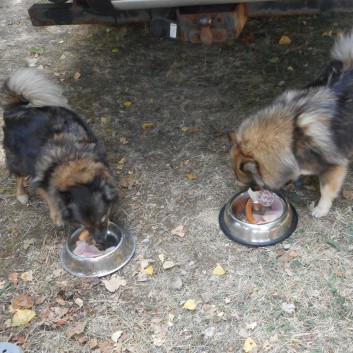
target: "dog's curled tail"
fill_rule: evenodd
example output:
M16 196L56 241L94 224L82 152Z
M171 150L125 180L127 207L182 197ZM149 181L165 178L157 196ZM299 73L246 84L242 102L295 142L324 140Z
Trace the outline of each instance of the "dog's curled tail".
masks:
M341 37L337 38L337 39L331 51L331 56L333 60L335 60L340 61L343 65L343 71L345 71L351 68L353 68L353 28L350 33L342 35Z
M69 108L67 100L62 94L61 88L55 83L50 80L40 71L36 69L24 68L18 70L11 76L7 79L3 85L0 97L1 104L5 109L22 105L30 107L59 106Z

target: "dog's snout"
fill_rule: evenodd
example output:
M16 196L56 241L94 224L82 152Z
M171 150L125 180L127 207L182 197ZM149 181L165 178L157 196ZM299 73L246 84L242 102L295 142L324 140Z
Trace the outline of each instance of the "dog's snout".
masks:
M90 234L93 238L98 244L104 245L107 239L107 226L106 224L95 227L89 227L89 229L88 229Z

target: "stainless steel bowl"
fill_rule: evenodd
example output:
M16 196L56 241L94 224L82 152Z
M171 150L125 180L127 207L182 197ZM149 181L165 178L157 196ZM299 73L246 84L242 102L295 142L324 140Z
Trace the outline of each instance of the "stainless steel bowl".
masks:
M275 198L282 204L283 210L282 215L275 220L274 221L261 224L251 224L243 220L244 215L243 208L238 206L244 204L244 200L248 200L249 196L247 191L243 191L233 196L225 205L220 212L219 219L220 226L222 230L230 239L246 245L257 246L263 246L272 245L281 241L287 238L293 233L296 228L298 221L297 213L293 206L286 199L275 193Z
M108 241L113 244L112 250L101 256L92 258L75 255L73 251L76 247L76 242L84 229L83 227L76 230L68 239L61 253L61 263L65 270L78 277L101 277L112 273L123 267L132 257L135 251L136 245L135 238L133 234L111 222L108 224Z

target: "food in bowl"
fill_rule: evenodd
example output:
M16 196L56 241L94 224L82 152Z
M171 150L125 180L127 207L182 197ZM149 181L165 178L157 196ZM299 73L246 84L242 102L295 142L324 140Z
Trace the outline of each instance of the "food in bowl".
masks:
M97 244L86 228L80 234L76 242L76 246L73 250L73 253L78 256L89 258L99 257L112 251L115 246L109 242L109 237L108 237L106 245Z
M247 196L244 196L240 199L236 199L232 205L232 210L234 215L240 220L247 223L260 225L275 221L283 215L284 210L283 203L275 194L268 190L264 189L258 191L254 191L250 188L247 193Z

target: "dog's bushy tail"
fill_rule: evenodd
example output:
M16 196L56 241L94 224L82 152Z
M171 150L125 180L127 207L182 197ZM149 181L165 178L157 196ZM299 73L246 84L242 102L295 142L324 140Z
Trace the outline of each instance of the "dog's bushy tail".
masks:
M59 106L69 108L67 100L62 94L61 88L55 83L50 80L40 71L36 69L22 68L17 71L4 82L0 97L0 101L5 110L11 108L22 105L30 107Z
M350 33L343 35L337 39L331 51L331 56L333 60L336 60L342 63L343 67L343 71L349 70L349 69L353 68L353 28Z

